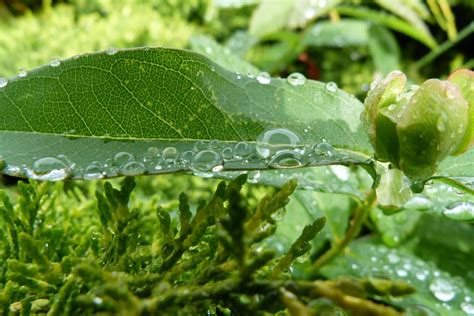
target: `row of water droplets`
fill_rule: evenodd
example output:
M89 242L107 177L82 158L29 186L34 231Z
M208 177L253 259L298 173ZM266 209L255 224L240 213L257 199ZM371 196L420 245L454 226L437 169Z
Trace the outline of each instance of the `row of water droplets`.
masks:
M437 307L443 307L448 310L459 308L468 315L474 315L474 299L471 292L467 290L463 280L458 277L453 277L447 273L439 270L431 263L427 263L419 259L410 256L406 256L394 249L389 249L384 246L371 245L366 252L371 254L369 261L360 262L351 260L347 262L349 270L352 270L352 274L362 277L368 276L403 280L415 286L420 290L426 288L429 292L438 302ZM413 313L418 310L424 310L430 315L431 310L425 306L419 305L408 307L407 312Z
M53 67L57 67L61 65L61 60L57 58L53 58L49 63L49 66ZM6 87L9 81L8 79L4 77L0 77L0 88L2 88ZM20 78L24 78L28 75L28 71L24 69L20 69L17 76ZM115 55L118 51L118 49L111 47L104 51L109 55ZM73 57L73 59L77 59L80 55L77 55Z
M307 82L307 78L302 74L297 72L293 72L286 78L286 82L292 86L302 86ZM272 82L272 78L269 73L265 72L261 72L255 76L250 73L246 76L250 78L255 78L257 82L263 85L267 85ZM338 87L335 82L329 82L325 84L325 88L332 93L337 91ZM237 75L237 79L241 79L242 75L240 73L236 73Z
M257 138L255 142L239 142L231 144L217 140L196 142L189 150L181 150L177 147L171 146L163 148L149 147L144 153L136 155L125 151L118 152L112 157L103 163L93 162L86 166L79 166L68 157L64 155L45 157L34 160L30 167L6 165L4 172L10 174L25 175L31 178L42 180L61 180L67 178L76 178L95 179L120 175L138 175L148 173L152 174L185 170L189 170L200 176L209 177L225 169L241 170L274 168L278 169L302 167L309 165L324 165L339 160L349 159L349 157L337 151L326 141L310 145L304 144L301 137L296 133L284 128L274 128L263 131Z
M460 221L474 221L474 204L472 195L447 184L433 181L428 181L422 194L414 194L412 198L404 205L404 209L410 209L420 211L425 211L430 210L435 213L441 214L450 219ZM464 184L468 186L474 186L474 178L463 178Z

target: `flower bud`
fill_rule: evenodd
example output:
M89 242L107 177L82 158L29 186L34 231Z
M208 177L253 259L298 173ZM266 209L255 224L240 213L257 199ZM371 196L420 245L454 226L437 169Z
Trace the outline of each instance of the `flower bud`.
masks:
M472 102L473 71L463 70L455 73L446 81L434 79L427 80L419 87L406 88L406 78L404 74L398 71L391 72L386 78L379 82L370 90L365 102L366 107L362 117L378 160L390 162L405 173L409 177L415 180L423 180L434 174L439 163L449 155L459 154L467 150L473 142L474 134L474 106Z

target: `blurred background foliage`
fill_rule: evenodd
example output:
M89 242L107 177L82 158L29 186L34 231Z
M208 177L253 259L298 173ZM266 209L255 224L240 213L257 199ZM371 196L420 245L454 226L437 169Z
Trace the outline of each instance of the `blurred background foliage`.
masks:
M473 31L474 2L458 0L260 0L136 0L70 0L66 1L38 0L23 1L9 0L0 2L0 76L11 76L20 70L39 66L54 58L66 58L78 54L106 49L110 47L121 48L144 46L165 46L179 48L191 48L190 39L196 36L205 35L220 43L234 55L245 59L260 69L276 76L286 76L293 71L301 72L311 79L336 82L341 88L362 98L367 90L370 82L395 69L402 69L416 82L432 77L442 77L459 67L472 68L474 62L467 38Z

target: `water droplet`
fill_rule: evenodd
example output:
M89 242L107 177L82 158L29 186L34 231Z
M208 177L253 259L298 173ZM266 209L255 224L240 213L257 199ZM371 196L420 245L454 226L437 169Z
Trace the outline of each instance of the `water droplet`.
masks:
M179 155L179 154L178 150L174 147L167 147L163 150L162 154L162 158L167 162L171 162L176 159Z
M337 84L333 82L330 82L326 83L325 87L328 91L332 92L336 92L336 91L338 88Z
M284 209L285 208L281 208L271 214L271 218L275 221L282 221L286 213Z
M208 148L208 146L206 142L201 140L199 141L198 141L194 144L194 148L198 151L203 150Z
M61 62L60 61L59 59L55 58L56 59L52 59L50 63L50 66L55 67L59 66Z
M454 204L449 206L448 208L443 211L443 215L444 215L449 218L454 220L469 221L474 220L474 203L467 201L463 202L458 202Z
M129 161L123 165L119 168L119 172L123 175L128 176L134 176L143 174L145 172L145 168L144 164L139 162L133 161Z
M22 78L26 77L28 73L27 70L23 69L20 69L18 75L18 77Z
M249 143L245 142L239 142L234 146L233 153L234 157L239 158L244 158L249 156L252 152L252 147Z
M213 149L217 149L221 147L221 142L220 144L219 140L213 140L209 143L209 147Z
M229 160L227 159L231 159L233 156L233 151L231 147L227 147L223 149L221 153L223 158Z
M328 143L324 141L320 143L315 145L313 148L313 149L317 156L329 157L333 156L334 152L334 149L331 144Z
M399 256L396 253L392 252L390 253L389 253L387 257L389 262L394 264L399 262L401 260Z
M266 85L270 83L271 82L271 78L269 74L266 72L262 72L258 74L256 78L259 83L262 84Z
M462 302L460 306L463 311L468 315L474 315L474 304L467 302Z
M430 272L427 270L419 270L421 271L417 271L415 275L418 280L422 281L427 280L425 279L429 276Z
M405 277L409 274L408 273L406 270L402 269L397 269L396 272L399 277Z
M455 92L455 87L452 85L447 85L446 88L445 93L447 98L450 99L454 99L456 95L455 93L456 91Z
M146 154L143 159L143 160L145 163L150 162L157 162L160 156L160 152L158 148L156 147L149 147Z
M212 169L223 164L222 158L220 154L212 150L204 150L197 153L193 158L191 164L191 169L196 172L208 172L214 170Z
M441 116L440 116L437 121L437 128L439 132L444 132L446 130L445 119Z
M32 167L33 174L30 174L30 177L40 180L56 181L65 179L68 175L68 166L62 161L56 158L52 157L47 157L36 160Z
M93 299L93 303L96 305L101 305L103 303L103 299L99 297L94 297Z
M114 157L113 162L115 166L119 166L119 167L130 161L131 161L135 160L135 157L131 154L127 152L118 152Z
M306 77L303 74L299 73L291 73L287 78L287 82L292 85L295 86L304 85L306 81Z
M391 111L395 110L396 106L395 104L391 104L388 106L388 110Z
M117 49L113 47L109 47L106 51L107 54L109 55L113 55L117 53L118 51Z
M84 173L83 178L87 180L95 179L99 179L103 178L105 174L103 170L98 162L94 162L92 163L86 167Z
M1 77L0 78L0 88L2 88L6 87L8 83L8 79Z
M420 211L421 210L426 210L430 209L433 205L433 202L425 196L417 194L412 197L404 206L405 209L412 209Z
M279 151L284 150L290 150L294 149L301 144L301 140L299 136L293 132L283 128L277 128L264 131L264 132L259 135L256 141L256 150L260 157L264 158L268 158L272 156Z
M182 154L182 158L184 162L191 162L194 155L194 152L192 151L186 151Z
M273 156L268 165L273 168L283 169L284 168L292 168L301 167L307 165L308 163L307 159L304 156L297 152L292 150L280 150Z
M440 278L435 280L430 284L429 288L432 293L439 301L446 302L450 301L454 298L456 294L456 290L454 286L448 281L444 279Z

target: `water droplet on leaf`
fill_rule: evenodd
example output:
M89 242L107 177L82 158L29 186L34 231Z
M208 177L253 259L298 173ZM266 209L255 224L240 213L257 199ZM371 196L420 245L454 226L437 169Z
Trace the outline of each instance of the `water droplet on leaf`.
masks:
M119 168L119 172L123 175L128 176L134 176L143 174L145 171L145 167L142 163L134 161L129 161L123 165Z
M258 74L256 78L259 83L262 84L266 85L270 83L271 82L271 78L269 74L266 72L262 72Z
M1 77L0 78L0 88L2 88L6 87L8 83L8 79Z
M277 128L264 131L264 132L259 135L256 141L256 150L260 157L264 158L268 158L272 156L279 151L284 150L291 150L297 148L297 146L301 145L301 140L299 136L295 133L286 129L282 128Z
M456 290L454 286L448 281L444 279L440 278L435 280L430 284L429 288L432 293L439 301L446 302L450 301L454 298L456 294Z
M18 77L22 78L26 77L28 73L27 70L24 69L20 69L19 74L18 72Z
M208 172L217 166L222 165L223 161L221 155L216 152L212 150L204 150L197 153L193 158L191 164L191 169L196 172Z
M450 206L442 212L447 217L454 220L469 221L470 221L474 220L474 203L467 201L463 202L458 202Z
M326 83L325 87L328 91L332 92L336 92L336 91L338 88L337 84L333 82L330 82Z
M66 164L62 161L56 158L52 157L46 157L36 160L33 164L32 168L33 174L29 175L35 179L41 180L56 181L65 179L68 175L68 168Z
M55 67L59 66L61 62L60 61L60 60L56 58L52 60L51 59L50 66Z
M306 77L303 74L299 73L291 73L287 78L287 82L292 85L295 86L304 85L306 81Z
M119 51L116 49L117 48L111 47L107 49L106 52L108 55L113 55L117 53Z

